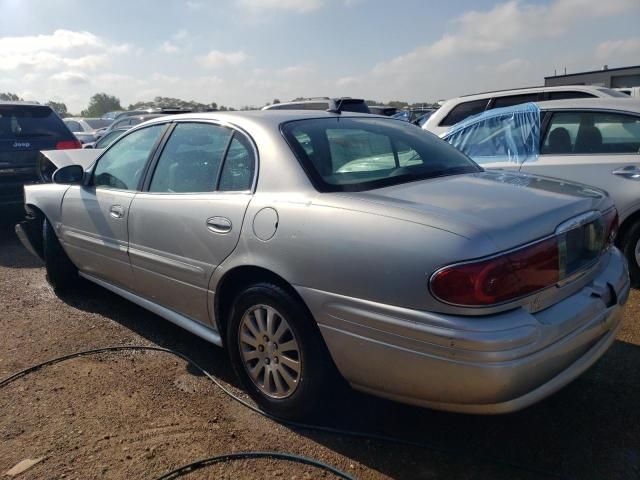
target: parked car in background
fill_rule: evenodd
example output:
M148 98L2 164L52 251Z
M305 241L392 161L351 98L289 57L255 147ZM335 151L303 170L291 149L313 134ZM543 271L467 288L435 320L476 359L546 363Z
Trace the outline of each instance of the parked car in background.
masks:
M131 128L131 126L124 127L119 127L115 129L111 130L107 133L103 135L97 140L94 142L90 142L83 145L83 148L88 149L103 149L107 147L116 139L125 132Z
M338 109L342 111L361 113L371 113L369 108L363 99L357 99L346 97L331 98L326 97L315 98L291 102L279 103L265 106L261 110L325 110Z
M382 105L378 105L372 106L373 105L368 105L368 107L370 111L370 113L379 115L388 116L392 116L397 113L397 108L395 107L386 106Z
M25 203L30 217L15 228L27 248L44 259L48 278L57 292L71 287L77 274L152 311L215 344L224 345L245 388L264 410L282 417L302 417L318 410L336 390L331 380L336 369L354 388L402 402L461 412L500 413L524 408L555 392L593 364L615 340L629 290L627 264L613 244L617 214L607 193L591 187L518 173L485 171L445 141L389 118L344 112L257 111L160 117L131 129L100 153L91 166L68 165L53 174L54 185L27 186Z
M486 168L499 168L550 176L595 186L608 191L615 203L620 216L620 230L617 243L629 262L632 281L635 286L640 286L640 101L625 98L564 100L521 105L503 109L490 110L453 127L443 138Z
M124 113L127 113L124 111L120 110L118 111L114 111L108 112L102 115L100 119L110 120L114 120Z
M82 144L95 141L99 135L98 131L107 127L112 123L112 121L99 118L86 118L68 117L63 120L66 125Z
M81 147L80 143L54 111L50 107L28 102L0 102L0 207L12 204L20 205L23 201L23 186L32 183L39 181L37 162L39 151L45 149L76 149Z
M401 120L417 125L421 126L436 110L435 108L419 108L415 109L411 109L403 110L391 116L396 119Z
M623 93L608 88L576 85L568 86L522 88L518 89L496 91L464 96L445 101L439 109L423 124L422 128L438 135L442 135L452 126L471 116L496 108L500 108L530 102L579 98L601 98L624 97Z
M635 86L637 87L629 87L617 88L613 89L620 92L624 94L635 99L640 99L640 86Z
M130 116L124 116L120 117L112 123L105 129L100 131L97 136L96 141L107 135L113 130L128 129L132 128L134 126L144 122L148 120L164 116L167 114L159 113L155 113L153 114L149 114Z

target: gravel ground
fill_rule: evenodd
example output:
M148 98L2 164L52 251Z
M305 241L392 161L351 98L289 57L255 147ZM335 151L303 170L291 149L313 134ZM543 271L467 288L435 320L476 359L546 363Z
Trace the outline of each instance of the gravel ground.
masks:
M44 459L16 478L25 479L153 479L184 464L215 455L246 450L264 450L288 452L318 459L361 479L533 479L544 478L603 479L640 479L640 292L633 291L626 309L625 323L614 346L594 367L556 395L520 413L491 417L459 415L400 405L349 391L338 392L336 405L329 405L319 420L323 425L388 435L429 444L429 448L398 446L368 440L293 429L261 417L226 396L205 377L182 360L160 352L118 352L76 359L45 368L0 389L0 476L23 459ZM150 313L98 287L86 284L73 294L58 299L47 285L41 263L26 252L11 231L16 217L0 211L0 379L43 360L86 349L115 345L160 345L188 355L241 396L224 352ZM276 478L296 479L337 478L312 467L271 460L245 460L235 463L210 466L187 475L191 479L237 479Z

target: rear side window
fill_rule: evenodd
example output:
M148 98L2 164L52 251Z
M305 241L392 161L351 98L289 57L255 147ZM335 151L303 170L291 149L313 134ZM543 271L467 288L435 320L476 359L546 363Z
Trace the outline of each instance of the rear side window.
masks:
M640 149L640 117L615 113L582 111L584 112L558 112L553 114L542 147L542 154L600 154L637 153Z
M175 128L165 146L160 157L149 188L149 192L176 193L198 193L215 191L218 172L232 133L230 129L209 124L199 123L178 123Z
M481 99L483 100L478 100L461 103L453 108L440 123L439 126L451 126L465 119L470 116L483 112L486 108L489 99Z
M575 99L576 98L594 98L595 95L585 92L579 91L552 91L547 93L547 98L550 100Z
M0 105L0 139L4 140L13 139L41 137L55 137L70 138L71 136L68 129L57 115L48 106L28 105Z
M492 108L498 108L505 107L531 102L536 102L538 98L538 93L533 93L531 94L525 94L505 96L495 97Z
M123 190L137 190L146 163L166 125L154 125L133 132L117 141L98 159L93 176L93 185L97 187L111 188Z

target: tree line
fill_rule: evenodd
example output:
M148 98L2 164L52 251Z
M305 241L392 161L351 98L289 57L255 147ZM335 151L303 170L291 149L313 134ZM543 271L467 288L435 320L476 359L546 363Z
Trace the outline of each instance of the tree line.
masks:
M212 102L208 104L197 102L192 100L188 101L176 98L158 96L151 100L134 103L125 108L121 105L120 99L113 95L105 93L96 93L89 100L88 107L80 112L79 116L88 118L99 117L110 111L135 110L158 108L178 108L187 109L195 112L218 111L233 111L237 109ZM381 102L374 100L366 100L367 105L386 105L400 109L406 108L432 106L432 102L421 102L411 103L400 101ZM62 118L73 116L64 102L49 100L44 104L50 107ZM0 94L0 101L23 101L17 94L8 92ZM261 106L244 105L238 110L258 110ZM267 102L266 105L281 103L276 97L271 103ZM304 97L297 97L290 101L297 101L304 100Z

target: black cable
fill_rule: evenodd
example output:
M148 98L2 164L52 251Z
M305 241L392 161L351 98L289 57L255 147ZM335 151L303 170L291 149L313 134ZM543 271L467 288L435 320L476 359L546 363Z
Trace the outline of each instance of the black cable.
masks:
M249 459L271 459L288 461L312 466L329 472L344 480L355 480L350 475L322 462L307 457L284 453L277 452L273 452L251 451L253 452L240 452L211 457L178 468L155 479L156 480L167 480L174 479L202 468L218 463L228 462Z
M0 381L0 388L20 378L41 368L75 358L102 353L127 350L146 350L163 352L179 357L202 373L227 395L244 406L264 417L290 427L301 429L352 437L361 438L436 451L453 455L459 458L472 457L480 461L508 467L512 469L519 470L548 477L569 480L566 476L536 468L522 465L498 458L465 451L458 449L442 447L424 442L418 442L382 435L307 424L280 418L262 410L236 395L221 383L206 370L190 358L179 352L165 348L153 346L121 345L92 349L55 358L27 368L12 375Z

